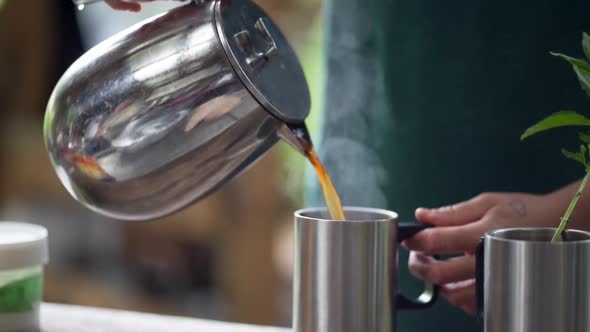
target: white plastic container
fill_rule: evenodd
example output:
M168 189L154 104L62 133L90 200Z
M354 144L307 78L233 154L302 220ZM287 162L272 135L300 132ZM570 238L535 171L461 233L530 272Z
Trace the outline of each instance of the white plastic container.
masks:
M0 331L4 332L39 331L39 306L42 299L43 289L43 266L48 263L48 257L47 230L41 226L17 222L0 222Z

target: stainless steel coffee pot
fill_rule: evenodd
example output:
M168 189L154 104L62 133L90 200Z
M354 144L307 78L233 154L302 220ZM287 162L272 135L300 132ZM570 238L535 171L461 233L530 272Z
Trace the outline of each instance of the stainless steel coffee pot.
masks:
M170 214L206 196L240 173L266 152L281 138L303 153L297 135L306 135L304 120L310 111L310 97L307 84L298 59L282 33L264 11L250 0L195 0L188 4L142 22L114 36L94 47L72 64L57 84L48 103L44 126L44 137L51 161L61 181L73 197L92 210L115 219L132 220L149 220Z

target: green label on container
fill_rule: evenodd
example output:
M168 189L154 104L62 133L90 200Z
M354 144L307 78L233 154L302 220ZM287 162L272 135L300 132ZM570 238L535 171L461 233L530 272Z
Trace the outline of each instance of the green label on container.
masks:
M35 304L41 301L43 288L43 282L42 273L31 275L25 278L13 281L0 288L0 313L9 313L29 311L32 310Z

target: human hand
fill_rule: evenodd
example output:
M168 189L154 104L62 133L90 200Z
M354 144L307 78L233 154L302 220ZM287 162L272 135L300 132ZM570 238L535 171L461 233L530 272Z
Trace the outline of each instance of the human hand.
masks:
M437 226L424 230L402 244L411 251L409 265L410 272L417 277L440 286L441 294L449 302L470 314L476 314L475 281L475 258L473 254L483 234L489 230L508 227L557 227L562 210L559 205L563 203L559 200L552 199L551 195L538 195L515 193L484 193L470 200L450 206L436 209L426 209L420 208L416 210L416 218L422 222ZM428 256L433 254L445 255L450 254L461 254L461 256L444 260L437 260Z
M151 2L156 0L105 0L105 1L108 5L114 9L119 10L137 12L141 10L141 6L140 2ZM178 1L185 1L183 0L175 0Z

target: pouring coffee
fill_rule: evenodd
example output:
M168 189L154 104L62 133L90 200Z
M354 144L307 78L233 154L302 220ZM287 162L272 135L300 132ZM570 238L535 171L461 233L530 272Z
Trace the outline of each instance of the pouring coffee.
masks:
M48 103L44 127L44 137L51 161L61 181L73 197L92 210L113 218L127 220L150 220L170 214L208 195L239 174L264 154L281 138L302 153L306 154L301 137L296 137L295 132L306 132L304 121L310 110L310 94L299 61L283 35L269 17L254 2L225 0L195 1L142 22L104 41L87 52L67 70L56 86Z
M334 264L333 275L346 274L349 279L326 288L332 305L319 307L318 312L329 312L333 308L348 308L329 324L353 321L348 330L361 326L379 327L374 331L390 331L394 325L396 308L416 309L429 307L436 299L436 287L430 285L416 302L389 292L397 290L393 273L397 243L427 227L419 224L397 225L397 215L383 210L348 208L352 220L342 223L335 221L347 219L337 193L313 146L304 122L310 110L310 95L299 61L278 28L259 7L249 0L196 0L191 3L140 23L95 46L72 65L59 81L49 101L45 118L44 137L51 161L61 181L73 197L92 210L113 218L127 220L146 220L159 218L177 211L215 191L243 171L282 139L310 160L317 172L329 211L330 225L319 220L317 229L327 238L324 246L306 247L296 258L296 269L304 266L305 259L346 254L351 260L368 266L362 273L349 273L359 267L355 264ZM338 292L355 295L350 290L369 290L358 302L370 304L359 321L354 301L338 302ZM300 229L314 233L317 218L328 218L323 211L311 210L300 219L313 219L308 230L302 220ZM307 322L316 322L315 316L301 315L295 331L301 331ZM310 279L296 279L297 289L303 289L314 280L313 273ZM296 297L299 304L313 303L314 297ZM324 278L326 265L310 270Z

